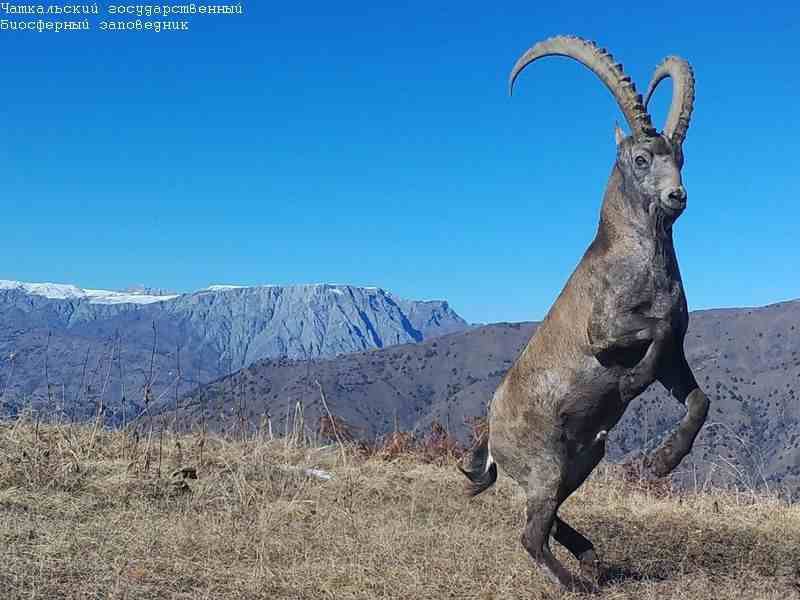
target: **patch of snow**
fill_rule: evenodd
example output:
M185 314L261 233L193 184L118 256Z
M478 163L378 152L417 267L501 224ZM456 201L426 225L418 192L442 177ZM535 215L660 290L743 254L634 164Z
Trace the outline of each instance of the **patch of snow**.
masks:
M170 300L178 297L178 295L156 295L136 293L131 293L102 290L93 290L88 289L84 290L86 299L87 297L90 303L97 304L148 304Z
M208 287L200 291L223 291L237 289L244 289L250 286L235 285L219 284L213 284L208 286Z
M28 283L16 281L4 280L0 280L0 289L14 289L22 291L28 294L38 295L54 299L78 299L84 296L83 291L76 286L69 284L41 283Z
M182 294L168 294L160 295L134 289L122 292L118 291L95 289L84 289L72 284L44 283L30 283L0 279L0 290L18 290L28 294L41 296L52 299L65 300L84 300L94 304L148 304L167 301L178 297ZM382 288L369 286L352 286L348 284L324 283L308 283L280 285L271 284L251 285L212 284L198 292L221 292L240 289L260 289L281 287L290 288L327 288L328 292L337 295L344 295L346 288L362 289L369 292L383 292Z
M347 284L327 283L295 283L291 284L266 284L244 285L234 285L218 284L210 285L199 292L218 291L223 291L235 289L254 289L277 288L328 288L331 293L341 294L345 293L339 288L358 287ZM363 288L366 289L379 289L377 288Z
M0 289L12 289L21 291L27 294L45 297L50 299L65 300L86 300L90 303L97 304L147 304L169 300L177 297L177 295L167 295L161 296L145 294L119 292L106 290L87 290L71 284L41 283L30 283L6 280L0 280Z
M308 468L304 470L304 474L309 477L314 477L323 481L327 481L335 479L335 475L330 472L315 468Z

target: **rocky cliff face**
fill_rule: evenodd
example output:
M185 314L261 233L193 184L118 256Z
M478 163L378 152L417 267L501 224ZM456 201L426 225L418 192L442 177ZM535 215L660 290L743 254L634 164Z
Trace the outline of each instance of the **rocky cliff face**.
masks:
M0 283L0 392L6 411L64 394L67 403L81 397L82 410L91 410L104 394L109 413L119 405L126 380L129 400L140 397L144 384L152 379L154 390L176 384L180 390L247 366L258 359L277 357L300 359L331 357L350 352L382 348L395 344L420 342L431 337L465 329L469 325L443 301L417 301L401 299L382 289L330 284L250 287L216 286L189 294L163 295L141 292L112 292L55 284L30 284L4 281ZM47 394L46 380L59 391ZM96 398L90 402L86 390L91 386ZM155 347L154 367L151 374L150 359Z
M319 285L277 286L219 289L182 296L164 305L163 309L173 325L193 331L206 343L212 344L225 359L240 367L264 357L285 357L303 359L337 356L344 353L381 348L401 343L418 342L430 337L464 329L468 325L444 301L422 302L402 300L381 289L326 284Z

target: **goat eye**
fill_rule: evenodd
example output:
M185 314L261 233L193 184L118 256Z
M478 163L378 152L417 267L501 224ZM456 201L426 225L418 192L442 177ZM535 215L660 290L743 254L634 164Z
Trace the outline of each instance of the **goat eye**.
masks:
M647 166L648 165L648 161L647 160L644 156L640 155L635 158L635 164L639 167L643 168Z

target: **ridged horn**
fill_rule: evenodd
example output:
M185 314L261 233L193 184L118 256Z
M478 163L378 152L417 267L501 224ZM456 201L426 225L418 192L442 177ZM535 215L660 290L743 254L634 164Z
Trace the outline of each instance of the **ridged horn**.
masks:
M530 63L540 58L553 55L569 57L579 62L597 75L614 96L634 136L638 138L655 134L650 118L631 78L624 73L622 65L614 62L614 58L607 50L598 47L596 43L574 36L556 36L535 44L518 59L509 77L509 94L513 93L513 86L520 72Z
M644 104L646 108L656 88L661 81L668 77L672 79L673 83L672 97L669 111L663 133L677 145L681 146L685 138L689 126L694 103L695 89L695 82L692 67L685 59L675 56L668 56L657 66L647 90Z

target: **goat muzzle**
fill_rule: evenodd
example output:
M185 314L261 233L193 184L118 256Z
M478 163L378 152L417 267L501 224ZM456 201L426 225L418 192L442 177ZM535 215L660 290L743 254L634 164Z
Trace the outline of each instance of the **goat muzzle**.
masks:
M687 203L687 194L685 188L681 185L664 189L660 195L660 205L669 212L676 214L684 210Z

